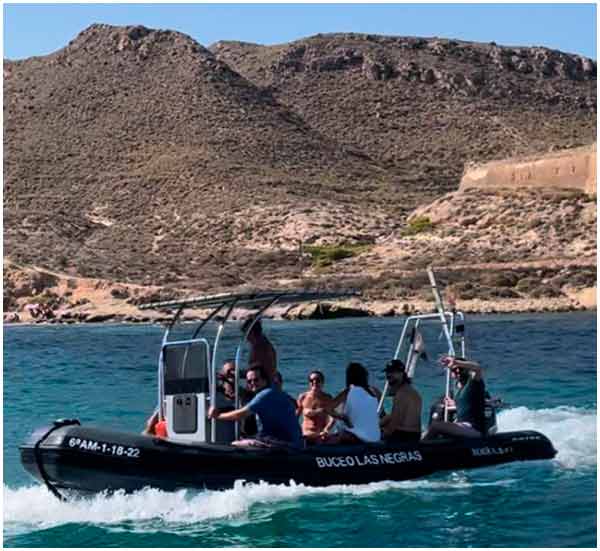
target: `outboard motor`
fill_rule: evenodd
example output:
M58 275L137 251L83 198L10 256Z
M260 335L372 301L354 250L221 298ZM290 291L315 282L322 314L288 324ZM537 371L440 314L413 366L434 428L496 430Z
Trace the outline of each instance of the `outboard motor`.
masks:
M485 407L484 411L485 419L485 430L487 435L491 435L496 434L498 429L497 422L497 410L504 405L500 398L492 398L486 390L485 397Z

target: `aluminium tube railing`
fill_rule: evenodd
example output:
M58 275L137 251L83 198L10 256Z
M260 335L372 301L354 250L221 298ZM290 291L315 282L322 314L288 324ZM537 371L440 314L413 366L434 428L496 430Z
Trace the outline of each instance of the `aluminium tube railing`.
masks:
M261 319L263 313L272 306L279 300L280 296L277 296L269 302L255 313L249 326L242 336L236 350L234 361L235 363L235 376L234 380L235 388L235 409L240 408L239 383L239 368L241 356L241 350L243 345L255 324ZM239 439L240 431L240 422L235 420L235 440Z
M237 301L233 300L229 305L228 309L222 320L220 321L216 336L215 337L213 349L211 369L210 390L210 403L212 407L216 407L216 361L219 342L226 322L229 318L234 308ZM212 418L211 421L211 441L213 444L216 440L216 419ZM220 306L217 311L221 309Z
M416 314L408 317L405 322L392 359L397 359L400 355L408 330L413 322L415 329L419 327L420 323L424 321L440 321L440 313L429 313L427 314ZM381 412L383 405L389 386L386 379L383 392L378 405L378 412ZM464 321L464 315L460 312L444 312L444 318L448 317L452 321L456 315L460 316ZM454 355L454 350L451 341L445 333L448 342L449 354ZM410 356L410 349L409 351L409 358Z

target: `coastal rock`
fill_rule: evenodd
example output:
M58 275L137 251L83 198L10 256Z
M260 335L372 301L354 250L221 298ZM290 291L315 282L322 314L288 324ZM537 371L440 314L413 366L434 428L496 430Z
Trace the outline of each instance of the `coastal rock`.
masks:
M282 316L286 319L334 319L348 317L366 317L372 314L368 311L360 308L356 308L323 302L324 303L313 303L299 306L290 310Z
M109 314L90 314L85 320L86 323L100 323L102 322L113 321L115 317L115 314L111 313Z
M369 56L366 56L362 65L362 72L368 79L377 81L381 80L385 81L391 79L394 75L394 69L391 65L384 61L374 59Z
M17 323L21 321L20 318L19 314L16 312L5 312L3 318L3 322L6 323Z
M567 296L571 299L578 305L583 308L588 309L593 309L597 307L597 288L595 287L591 287L583 289L575 289L567 287L567 288L563 290Z
M129 298L130 294L128 289L124 287L116 287L110 291L111 296L118 299L125 299Z
M58 281L57 277L49 273L41 271L30 271L15 272L11 279L12 285L12 293L15 298L29 297L37 295L41 293L45 290L54 287Z

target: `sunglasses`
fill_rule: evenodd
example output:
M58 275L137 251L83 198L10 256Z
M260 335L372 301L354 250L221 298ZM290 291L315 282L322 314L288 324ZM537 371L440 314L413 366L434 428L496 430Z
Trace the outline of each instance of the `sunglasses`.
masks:
M322 380L319 378L315 377L313 378L309 378L309 382L312 383L322 383Z

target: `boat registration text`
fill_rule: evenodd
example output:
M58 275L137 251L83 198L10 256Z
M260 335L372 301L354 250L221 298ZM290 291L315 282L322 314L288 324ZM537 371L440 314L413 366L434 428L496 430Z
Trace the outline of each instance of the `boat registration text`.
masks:
M372 465L398 464L407 462L422 461L422 457L419 451L415 450L416 451L377 454L346 456L318 457L314 458L319 468L325 468L329 467L338 468L359 466Z
M121 456L132 458L138 458L140 455L140 449L136 447L131 447L110 443L97 441L89 439L84 439L76 437L71 437L68 442L68 446L71 448L76 448L106 455Z

